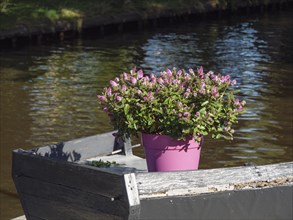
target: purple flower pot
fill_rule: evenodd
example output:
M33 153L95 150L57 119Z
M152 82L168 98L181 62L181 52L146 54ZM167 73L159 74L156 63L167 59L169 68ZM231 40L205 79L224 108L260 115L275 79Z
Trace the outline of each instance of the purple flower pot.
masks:
M149 172L171 171L188 170L194 170L198 169L200 157L201 146L203 141L203 136L199 144L191 137L186 138L186 140L177 140L167 135L146 134L142 133L142 143L144 147L145 155Z

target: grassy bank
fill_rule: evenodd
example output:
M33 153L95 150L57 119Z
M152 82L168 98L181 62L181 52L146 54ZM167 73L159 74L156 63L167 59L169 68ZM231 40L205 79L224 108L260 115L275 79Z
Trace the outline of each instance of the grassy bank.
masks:
M140 0L90 0L83 1L77 0L67 0L63 1L57 0L2 0L0 9L1 13L0 18L1 29L6 28L10 28L16 25L31 24L35 24L45 22L55 22L61 19L67 19L72 20L79 18L90 17L99 15L104 16L120 14L129 12L133 13L134 12L140 13L141 12L168 10L180 10L195 7L200 7L202 3L198 0L150 0L146 1ZM216 5L220 1L213 0Z
M278 3L292 0L230 0L84 0L86 1L77 0L0 0L0 39L13 37L64 31L73 30L96 26L147 19L165 16L169 16L175 14L198 13L226 9L236 9L240 7L249 7L257 5L266 5L272 3Z

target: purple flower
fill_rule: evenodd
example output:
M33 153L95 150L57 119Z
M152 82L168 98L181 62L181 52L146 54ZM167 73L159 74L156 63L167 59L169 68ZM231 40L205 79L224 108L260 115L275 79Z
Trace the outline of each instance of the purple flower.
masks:
M120 102L122 99L122 97L120 96L116 96L116 100Z
M164 83L167 83L165 84L169 83L169 80L168 79L164 79Z
M236 105L239 105L240 103L238 98L237 97L234 101L235 106Z
M206 92L204 88L202 88L198 91L200 92L198 93L205 94L205 92Z
M137 82L137 79L133 77L131 77L131 81L133 85L134 83L134 86Z
M179 84L181 82L177 79L174 79L173 82L173 84Z
M129 74L124 72L123 74L123 78L124 80L128 80L129 78Z
M148 92L147 96L144 97L144 101L153 101L154 97L152 93L153 92Z
M217 88L218 87L213 86L212 89L212 96L215 96L213 97L217 96L218 93Z
M221 77L221 82L228 82L226 83L230 84L230 76L228 75L224 76Z
M163 84L164 82L162 78L161 77L157 79L159 80L157 80L159 84Z
M218 75L213 75L212 74L211 79L218 84L222 83L221 82L221 80L220 80Z
M190 92L186 91L184 94L185 97L188 98L190 94Z
M232 86L236 85L237 81L235 80L236 79L232 80L231 84Z
M115 81L111 80L110 79L110 83L112 87L117 87L118 85Z
M143 77L143 71L141 70L140 69L137 73L137 77L138 79Z
M178 113L178 117L182 117L182 113Z
M188 112L184 112L183 115L185 117L189 117L190 115L190 113Z
M170 69L167 69L166 72L168 77L171 77L172 75L172 73Z
M148 97L149 101L153 101L154 97L152 93L153 92L148 92Z
M124 91L128 90L127 89L126 85L122 85L122 86L121 90Z
M197 117L200 116L200 112L196 112L196 114L195 114Z
M106 101L107 99L105 96L99 95L97 96L100 101Z
M148 85L149 83L149 77L147 76L145 77L143 77L142 80L142 85Z
M203 73L204 75L203 71L203 67L202 66L199 68L197 68L197 71L201 79L202 77L203 79Z
M112 94L112 90L109 86L109 89L108 87L106 91L107 95L107 96L111 96Z

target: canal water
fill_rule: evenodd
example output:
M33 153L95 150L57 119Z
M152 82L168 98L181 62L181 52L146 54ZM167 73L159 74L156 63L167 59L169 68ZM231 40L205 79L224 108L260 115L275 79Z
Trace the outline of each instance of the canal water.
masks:
M293 48L293 17L292 10L246 17L242 16L207 20L199 20L147 30L121 34L108 35L102 38L90 35L71 41L28 46L14 49L1 49L1 75L0 85L1 93L0 130L1 170L0 183L1 219L8 219L23 214L11 177L11 150L18 148L27 149L48 144L96 134L111 130L108 118L99 108L96 96L111 79L124 71L129 71L133 66L157 73L167 67L194 68L201 66L206 70L212 70L217 73L228 74L238 81L239 97L247 101L247 112L239 118L239 122L235 127L236 132L234 141L216 140L206 137L202 152L200 169L243 165L247 163L265 164L292 161L292 118L293 104L292 100ZM137 154L143 154L140 149Z

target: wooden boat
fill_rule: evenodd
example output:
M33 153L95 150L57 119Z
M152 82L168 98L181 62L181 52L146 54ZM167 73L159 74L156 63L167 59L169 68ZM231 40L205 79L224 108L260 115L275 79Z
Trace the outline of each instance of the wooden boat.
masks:
M110 219L292 219L293 162L259 166L249 166L191 171L173 172L161 172L155 173L147 172L145 160L132 154L131 142L120 143L110 132L102 134L29 150L13 150L13 161L12 176L19 195L26 219ZM88 165L89 158L101 159L105 161L115 161L121 165L115 167L103 168Z

